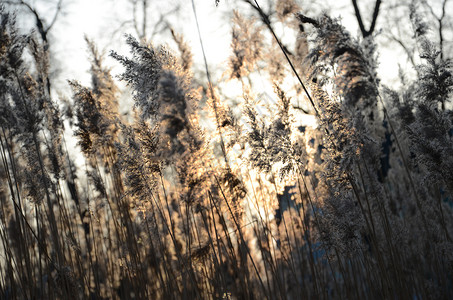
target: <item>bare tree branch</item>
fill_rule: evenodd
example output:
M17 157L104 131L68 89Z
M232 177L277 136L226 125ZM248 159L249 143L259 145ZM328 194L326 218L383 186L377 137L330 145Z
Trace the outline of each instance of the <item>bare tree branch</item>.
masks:
M417 65L414 59L414 51L408 48L406 44L400 39L393 35L390 35L389 38L399 44L406 54L406 55L408 59L411 63L413 67L417 72L418 74L418 70L416 67Z
M59 0L58 4L57 5L56 11L52 20L46 30L48 31L53 27L56 22L57 18L58 17L61 10L61 7L63 0Z
M252 2L252 0L244 0L244 2L248 3L260 16L262 20L263 23L267 26L270 31L270 32L274 33L275 32L273 28L272 24L270 20L270 16L263 11L258 5L256 1L254 1L255 3ZM286 54L293 55L285 45L280 42L280 47L281 45L282 49Z
M158 20L149 25L148 14L148 9L150 6L149 0L129 0L132 4L133 7L132 12L133 13L132 20L125 22L127 23L132 22L135 31L139 39L152 38L158 33L160 33L169 27L168 26L167 17L176 13L180 10L180 5L177 5L173 8L167 12L159 14ZM142 12L142 16L137 13L140 9ZM148 32L152 28L150 36L148 36ZM138 19L140 15L141 20ZM149 28L151 24L153 27Z
M63 0L59 0L54 14L52 20L49 25L45 26L45 21L35 7L34 7L27 2L23 0L13 1L7 1L9 0L3 2L11 5L15 5L24 7L34 16L35 20L35 25L38 32L41 38L44 55L48 55L49 44L48 37L48 33L53 27L56 22L58 17L60 14ZM48 73L46 79L46 83L47 91L50 98L51 95L51 83Z
M381 0L376 0L376 1L372 17L372 19L370 27L368 30L366 29L357 3L357 0L352 0L352 2L357 20L363 37L365 38L371 35L375 29L377 18L379 14L380 4L381 6Z
M63 0L59 0L55 13L50 23L46 28L44 20L40 15L37 10L24 0L17 1L5 1L3 2L12 5L16 5L25 7L28 11L34 15L37 29L41 37L44 46L44 50L48 50L48 33L54 25L61 11L62 4Z
M428 1L424 0L423 3L429 10L431 14L436 20L438 24L439 45L440 57L443 61L444 57L444 41L445 43L443 32L444 26L444 22L446 15L446 7L448 0L443 0L442 5L442 11L440 16L437 16L437 15L434 11L433 7L426 2Z

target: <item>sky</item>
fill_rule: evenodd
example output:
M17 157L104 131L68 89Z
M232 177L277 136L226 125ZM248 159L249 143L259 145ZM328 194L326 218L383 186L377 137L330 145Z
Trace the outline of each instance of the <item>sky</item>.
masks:
M127 32L134 34L132 27L123 23L132 17L130 0L63 0L63 12L52 30L52 53L59 69L59 73L56 84L60 89L68 91L66 81L75 79L86 85L90 85L89 64L89 57L84 39L85 35L94 40L107 54L111 50L127 55L128 51L123 34ZM221 0L217 8L214 0L194 0L200 24L201 33L209 64L214 69L226 69L228 55L230 54L231 24L226 16L238 7L239 0ZM191 47L194 54L194 65L203 66L203 60L195 21L190 0L150 0L149 19L157 18L158 13L167 11L179 3L182 7L181 12L177 18L169 18L170 22L177 32L181 32ZM313 0L311 5L318 7L318 11L328 10L333 17L341 17L344 26L355 36L359 31L350 0L329 1L325 0ZM380 70L383 75L384 83L390 85L397 81L398 71L398 57L403 53L398 49L380 47ZM48 4L58 0L29 0L46 14L53 15L53 6ZM107 58L106 63L112 67L113 74L121 73L121 67L111 59ZM377 29L387 24L381 24L385 19L381 15L377 24ZM156 36L154 43L166 43L167 41ZM364 12L371 12L371 8L362 6Z
M131 7L127 0L63 0L64 14L60 16L51 32L54 40L53 48L55 59L60 62L61 67L59 84L63 84L66 79L76 79L85 84L89 84L89 62L84 35L96 41L100 48L107 52L114 50L120 53L127 54L123 36L124 32L135 33L131 26L121 24L132 17ZM195 3L200 25L201 32L208 61L213 66L224 65L229 53L231 35L231 25L226 19L226 15L237 7L237 0L222 0L216 8L215 0L196 0ZM157 10L167 10L179 2L182 6L181 12L177 19L169 18L172 24L178 32L182 32L193 50L195 64L202 64L203 60L195 21L190 1L164 0L151 1L149 12L153 14ZM345 25L355 31L357 27L350 16L352 11L348 10L349 6L349 0L333 1L333 4L328 7L339 15L344 15ZM167 42L157 38L157 43L163 43ZM106 60L110 65L115 66L113 61ZM48 9L48 14L52 15L52 9ZM45 0L35 1L36 5Z
M62 61L66 65L61 77L73 76L84 83L89 85L89 63L84 34L93 40L107 53L111 50L127 55L128 48L125 44L124 33L136 34L131 26L123 25L121 19L125 20L131 18L133 12L126 12L131 9L126 1L98 0L73 0L65 17L60 21L62 26L56 26L54 34L58 44L55 48L57 59ZM221 22L225 13L225 6L215 7L215 1L195 1L205 48L209 63L215 65L220 64L227 59L230 40L230 28ZM202 59L198 35L190 1L182 1L183 12L176 21L169 18L177 32L182 32L185 38L191 47L194 54L195 64L202 64ZM176 1L157 0L158 5L170 8ZM156 36L152 43L159 44L168 42ZM107 62L113 66L118 65L107 58ZM121 71L114 68L114 73ZM110 9L105 9L107 4ZM154 9L152 4L150 10ZM165 32L167 37L169 32Z

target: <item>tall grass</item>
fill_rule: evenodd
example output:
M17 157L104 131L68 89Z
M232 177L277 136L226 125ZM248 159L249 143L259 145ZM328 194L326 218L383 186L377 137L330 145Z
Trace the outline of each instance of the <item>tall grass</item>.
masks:
M74 80L69 82L73 96L64 116L46 88L49 58L32 35L19 35L12 14L0 10L0 143L1 147L0 230L0 299L441 299L453 298L452 272L453 260L452 236L453 223L452 64L434 48L415 9L411 14L423 62L414 81L398 91L381 85L377 68L377 47L371 36L363 40L354 39L338 21L325 15L315 19L305 17L293 1L277 1L277 19L268 15L255 1L246 1L258 17L248 18L235 11L232 23L232 54L224 82L197 87L191 71L192 56L183 36L171 31L181 55L177 56L166 47L128 37L129 55L109 54L125 69L118 78L128 84L134 104L129 120L118 113L120 92L93 41L86 40L91 56L91 86L86 87ZM68 150L63 122L70 125L79 148ZM274 28L286 28L294 37L294 43L283 44ZM234 102L221 92L233 84L240 87ZM306 124L309 117L318 119L316 124Z

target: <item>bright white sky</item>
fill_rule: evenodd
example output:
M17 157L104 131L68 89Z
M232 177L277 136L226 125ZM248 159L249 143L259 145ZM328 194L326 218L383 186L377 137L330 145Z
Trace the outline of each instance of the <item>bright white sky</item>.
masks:
M53 40L52 47L55 58L60 64L60 71L59 80L55 85L64 89L67 79L76 79L86 85L90 85L89 66L89 61L84 38L85 34L97 43L101 49L105 49L107 54L111 49L127 55L128 51L122 33L127 32L134 33L132 27L121 26L122 22L132 18L132 12L129 0L63 0L65 14L60 16L57 23L52 30ZM229 12L238 7L239 0L221 0L219 6L215 7L215 0L195 0L201 31L208 60L213 69L226 70L225 62L230 52L231 24L225 16ZM193 50L195 65L202 65L203 61L197 31L190 0L150 0L150 20L156 12L156 7L161 11L173 6L177 3L182 3L182 12L177 19L170 19L171 24L178 32L182 32ZM333 17L342 16L343 24L354 34L358 32L357 25L350 0L339 0L335 1L325 0L312 0L311 3L318 2L317 7L319 11L328 10ZM401 51L395 53L395 49L385 49L379 48L381 74L386 84L390 84L396 80L398 72L397 58ZM113 74L121 72L119 65L111 60L107 60L108 64L114 67ZM30 0L33 5L42 5L47 2L56 2L56 0ZM371 13L373 7L363 7L364 18L368 19L367 15ZM378 21L378 29L382 25L384 12L381 11L381 15ZM158 44L166 41L158 40ZM117 34L113 35L116 29ZM48 14L52 14L51 9Z
M89 85L89 74L87 74L89 63L84 35L94 39L101 49L105 49L107 54L110 50L114 50L121 54L128 54L128 49L125 45L125 40L123 35L125 31L134 35L136 34L131 26L123 26L129 30L121 29L122 20L130 19L132 15L126 1L100 0L73 0L67 12L66 16L59 21L61 25L55 27L53 32L58 44L55 48L57 57L65 66L61 74L63 78L75 78ZM197 0L196 5L205 48L210 64L217 64L227 59L230 40L230 27L226 24L221 22L226 9L226 5L222 5L216 8L214 0L210 1L204 0ZM190 1L183 1L183 12L178 20L170 19L176 31L183 33L187 42L191 45L194 56L195 64L202 64L202 59L195 21ZM160 7L165 6L171 7L175 1L163 0L151 1L150 11L154 10L152 4L157 2ZM164 43L168 41L155 39L154 43ZM116 65L112 60L106 62Z
M76 79L85 84L89 84L89 64L84 35L94 39L101 49L105 48L107 53L112 49L120 53L127 54L123 36L119 32L112 38L112 34L115 29L120 30L122 20L130 19L132 15L130 8L125 0L63 0L70 1L65 9L66 14L58 20L58 24L53 28L53 34L56 40L54 46L56 57L63 64L60 79ZM226 65L224 63L230 53L231 25L225 18L226 14L237 7L237 0L222 0L217 8L214 0L196 0L195 2L207 57L210 65L225 69ZM194 62L199 65L203 63L196 27L190 0L182 0L182 13L178 20L171 20L176 30L183 33L186 39L192 47L194 55ZM352 15L352 7L349 0L341 0L339 1L328 1L333 3L326 7L336 16L342 15L345 26L353 32L357 32L356 22ZM395 77L397 73L396 60L386 59L381 67ZM178 0L153 0L151 4L151 12L154 6L165 7L174 5ZM132 27L128 26L129 32L134 33ZM113 65L118 65L111 61L107 61ZM117 74L121 69L114 69ZM395 56L390 56L385 55L387 59Z

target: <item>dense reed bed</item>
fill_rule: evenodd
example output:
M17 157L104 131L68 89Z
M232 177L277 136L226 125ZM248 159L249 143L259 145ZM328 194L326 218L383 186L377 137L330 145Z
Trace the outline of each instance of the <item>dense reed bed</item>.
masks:
M30 35L18 34L13 15L4 10L0 10L0 219L0 299L451 299L453 295L453 216L452 63L434 47L414 6L412 13L413 26L421 60L416 77L397 90L381 85L377 67L377 48L372 36L357 40L338 21L325 15L309 19L293 1L278 1L276 16L269 17L255 2L248 1L252 17L234 13L229 67L219 83L192 77L192 54L183 37L172 31L178 51L127 36L130 54L109 53L124 68L118 79L126 83L134 103L129 116L118 114L121 92L93 41L86 40L91 56L91 86L84 86L75 80L68 81L73 95L64 108L48 88L48 51ZM294 37L283 44L274 28L284 28ZM77 138L79 148L68 149L67 140Z

